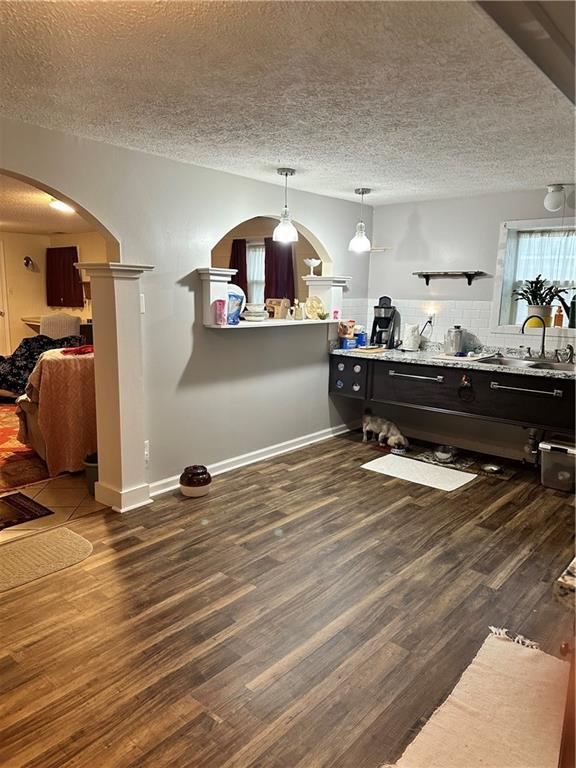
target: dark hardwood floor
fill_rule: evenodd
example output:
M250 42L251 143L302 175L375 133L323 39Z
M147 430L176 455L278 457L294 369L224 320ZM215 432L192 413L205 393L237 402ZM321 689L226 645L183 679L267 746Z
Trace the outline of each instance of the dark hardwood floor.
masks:
M455 684L487 636L489 624L506 626L540 642L545 651L557 654L561 642L570 637L572 617L552 596L552 582L573 556L573 497L541 488L533 471L521 469L511 481L482 477L450 494L361 470L360 464L379 455L356 434L325 442L215 478L209 498L191 501L171 493L144 510L120 516L111 512L83 518L67 526L94 542L94 554L81 564L0 596L2 694L1 698L0 765L21 768L124 767L231 768L374 768L395 759Z

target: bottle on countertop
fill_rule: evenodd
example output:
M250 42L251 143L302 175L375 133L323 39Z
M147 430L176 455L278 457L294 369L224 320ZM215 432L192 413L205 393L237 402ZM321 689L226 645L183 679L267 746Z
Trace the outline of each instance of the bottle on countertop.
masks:
M563 322L564 316L562 309L559 305L554 316L554 327L561 327L563 326Z

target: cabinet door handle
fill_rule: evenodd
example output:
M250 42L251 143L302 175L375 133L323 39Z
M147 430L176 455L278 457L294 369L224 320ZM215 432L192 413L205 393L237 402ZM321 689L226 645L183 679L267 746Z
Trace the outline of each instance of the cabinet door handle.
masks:
M391 376L407 378L413 379L434 381L438 383L442 383L444 381L444 377L440 375L434 377L432 376L427 376L417 375L411 374L399 373L394 370L389 370L387 375Z
M507 386L498 384L497 382L492 381L490 384L490 388L496 390L500 390L515 391L534 394L538 394L551 396L556 397L563 397L563 390L558 389L550 390L541 390L525 388Z

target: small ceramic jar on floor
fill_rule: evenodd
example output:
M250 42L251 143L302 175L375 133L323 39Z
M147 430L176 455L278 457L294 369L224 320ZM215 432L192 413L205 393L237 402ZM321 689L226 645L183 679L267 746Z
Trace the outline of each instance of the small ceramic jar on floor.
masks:
M206 495L209 491L210 486L212 479L206 467L202 465L192 465L186 468L180 477L180 490L183 495L190 497L200 497Z

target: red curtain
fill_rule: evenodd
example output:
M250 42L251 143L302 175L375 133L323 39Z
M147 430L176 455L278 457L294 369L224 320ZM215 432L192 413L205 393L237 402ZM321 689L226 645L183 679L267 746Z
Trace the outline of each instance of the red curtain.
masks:
M265 239L265 298L288 298L292 304L295 297L293 258L292 245L276 242L269 237Z
M233 239L229 264L229 269L237 269L237 274L233 277L231 282L237 285L248 295L247 274L246 247L246 239Z
M60 247L47 248L46 253L46 302L49 307L84 307L84 300L80 273L73 265L78 262L78 255L76 246Z

